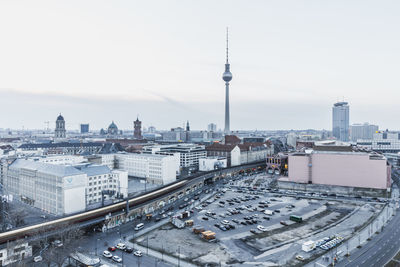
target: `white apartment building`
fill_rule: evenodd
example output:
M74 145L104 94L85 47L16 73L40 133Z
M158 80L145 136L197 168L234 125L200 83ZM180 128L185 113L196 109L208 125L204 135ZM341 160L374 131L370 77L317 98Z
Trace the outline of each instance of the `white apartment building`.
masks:
M118 166L118 169L127 171L129 176L133 176L141 178L145 178L149 182L157 184L166 184L172 182L176 180L176 157L167 155L151 154L120 153L122 154L115 154L116 162L116 166Z
M116 165L115 158L115 154L101 154L101 165L105 165L109 167L111 170L115 169L115 163Z
M259 147L251 150L247 150L241 151L240 156L240 162L241 164L245 164L257 161L264 160L268 157L266 156L272 155L272 149L271 147L267 147L263 148Z
M207 152L204 145L200 145L188 143L181 143L183 144L160 145L151 146L143 148L144 153L149 153L156 154L162 152L179 153L179 160L180 168L190 168L199 169L199 159L206 158Z
M9 193L18 196L22 201L42 210L57 215L61 215L78 212L85 210L85 190L87 175L72 166L58 165L22 159L18 159L8 166L8 172L3 182Z
M17 244L16 246L12 245L8 246L8 244L0 248L0 266L5 266L22 261L32 256L32 246L29 245L28 242L24 242L26 243Z
M400 152L400 133L398 132L392 132L384 131L382 132L377 132L373 134L373 139L358 139L356 143L358 147L359 146L364 147L369 149L372 150L385 153L395 153Z
M378 130L380 128L376 125L374 125L367 123L363 123L365 124L352 124L350 127L350 137L351 141L356 141L359 139L372 139L374 135Z
M107 166L103 165L89 165L87 164L82 166L76 166L76 168L83 172L87 175L86 186L86 205L90 205L94 203L102 201L102 195L106 199L112 199L117 198L121 199L128 196L128 171L112 170Z
M24 202L49 213L57 215L62 215L74 213L85 210L87 205L101 201L101 197L104 189L106 198L111 199L126 197L128 194L128 176L127 172L115 170L110 170L107 166L91 165L87 163L74 166L59 164L41 162L27 159L17 159L8 166L7 174L4 178L3 182L9 193L18 197Z

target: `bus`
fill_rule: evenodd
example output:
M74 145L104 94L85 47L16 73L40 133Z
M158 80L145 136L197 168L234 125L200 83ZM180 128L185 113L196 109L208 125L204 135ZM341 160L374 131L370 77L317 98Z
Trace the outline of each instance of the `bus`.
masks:
M290 217L290 221L291 220L295 222L301 223L302 221L302 217L295 215L291 215Z

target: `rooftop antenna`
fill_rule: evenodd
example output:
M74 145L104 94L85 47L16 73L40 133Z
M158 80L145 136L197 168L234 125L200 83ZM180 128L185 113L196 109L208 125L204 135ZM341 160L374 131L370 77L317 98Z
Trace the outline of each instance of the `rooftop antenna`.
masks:
M227 26L226 31L226 61L227 65L229 62L228 58L229 60L228 51L228 32L229 34L228 30L229 32L228 28L229 29Z

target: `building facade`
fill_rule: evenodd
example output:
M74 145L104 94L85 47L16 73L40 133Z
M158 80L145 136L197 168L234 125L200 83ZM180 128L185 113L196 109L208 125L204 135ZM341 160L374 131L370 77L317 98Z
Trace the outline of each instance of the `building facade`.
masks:
M332 128L333 136L338 140L346 142L349 141L349 106L347 102L339 102L335 103L332 109Z
M176 157L166 155L150 154L122 153L120 154L115 154L116 160L116 165L119 170L127 171L129 176L132 176L141 178L145 178L148 182L158 184L167 184L176 180Z
M10 193L20 197L21 201L52 214L59 215L63 215L77 212L85 210L85 193L86 175L75 168L71 166L57 165L22 159L17 159L9 166L4 185Z
M65 122L64 117L60 114L57 118L56 123L55 134L55 138L66 138L66 133Z
M377 125L367 124L369 123L366 123L362 124L352 124L350 127L350 140L354 142L355 142L359 139L373 139L374 134L379 130L379 127Z
M216 132L217 130L217 125L213 123L209 123L211 124L208 124L207 130L210 132Z
M110 170L107 166L93 165L86 163L75 165L65 165L61 163L54 163L42 162L29 158L27 159L17 159L8 166L7 174L4 180L4 185L7 189L9 193L19 197L21 201L47 212L56 215L64 215L79 212L85 210L87 205L102 201L102 193L105 193L105 199L120 199L128 195L128 176L127 172L115 170Z
M202 171L210 171L225 168L227 167L227 158L225 157L209 157L205 158L201 158L199 161L199 170Z
M80 124L80 130L81 134L89 133L89 124Z
M24 243L18 244L14 246L14 245L7 245L0 248L0 266L6 266L8 265L13 266L10 264L16 263L16 267L18 262L22 262L28 258L32 257L32 246L29 245L27 241Z
M224 144L214 143L211 145L206 147L207 155L207 157L223 157L227 158L227 165L230 166L237 166L241 164L241 150L238 145L230 145Z
M385 153L396 153L400 152L400 133L398 132L380 131L382 132L375 132L373 135L373 139L358 139L356 143L357 145L358 146L366 148L375 151Z
M128 196L128 172L124 171L116 170L111 170L108 166L102 165L93 165L85 164L80 166L76 166L76 168L87 175L86 184L85 197L87 206L97 202L101 202L103 197L105 200L110 199L122 199Z
M146 153L157 154L158 152L179 153L179 162L180 168L192 168L197 170L199 166L199 159L207 157L207 153L204 145L200 145L188 143L178 143L180 144L162 145L149 146L143 148L143 152Z
M386 158L380 154L368 152L360 152L343 149L332 148L327 150L312 150L290 154L288 160L288 175L289 181L300 183L318 184L342 186L379 189L385 189L390 188L391 182L391 170Z

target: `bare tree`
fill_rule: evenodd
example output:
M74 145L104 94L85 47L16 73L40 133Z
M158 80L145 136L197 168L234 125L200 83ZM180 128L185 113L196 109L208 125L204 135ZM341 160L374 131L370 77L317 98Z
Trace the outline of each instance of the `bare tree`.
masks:
M67 229L59 233L55 239L60 241L63 245L58 244L53 241L53 243L49 243L47 239L39 242L40 247L43 249L42 256L44 260L49 266L53 263L60 267L62 266L64 262L68 259L71 253L75 252L79 244L79 242L84 233L83 231L79 229L76 225L75 227Z

